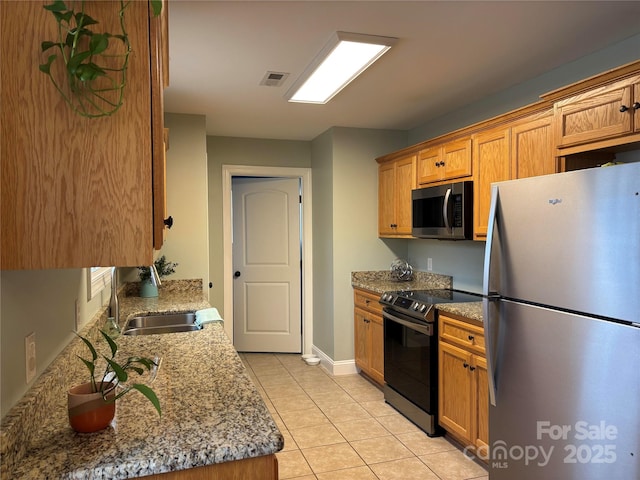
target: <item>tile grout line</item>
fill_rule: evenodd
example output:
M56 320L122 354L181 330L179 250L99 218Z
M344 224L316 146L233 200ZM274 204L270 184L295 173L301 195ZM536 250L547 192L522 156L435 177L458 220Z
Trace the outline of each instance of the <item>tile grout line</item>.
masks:
M412 432L402 432L394 433L378 420L394 414L376 416L361 404L368 401L373 402L377 400L358 399L352 394L353 390L357 390L357 385L352 388L346 387L327 371L321 368L323 375L330 380L332 385L340 388L340 392L345 394L356 405L366 412L367 418L375 421L388 435L383 436L392 438L401 445L409 452L410 456L396 459L367 463L363 457L337 427L335 422L328 416L314 397L314 393L308 392L304 386L307 382L301 383L302 373L305 367L310 368L306 364L300 369L294 361L283 361L283 357L279 354L263 354L268 361L258 369L268 371L273 368L275 370L284 370L287 375L312 403L314 407L321 413L323 418L335 429L344 442L316 445L307 449L318 448L345 443L352 449L375 479L381 478L372 470L371 465L381 464L410 459L416 459L433 475L434 479L451 480L449 476L443 477L439 475L417 454L402 441L399 435ZM346 467L328 471L316 473L313 469L305 452L296 441L289 427L281 416L286 410L281 411L274 402L277 399L268 392L268 385L262 383L262 377L279 374L266 373L268 374L258 374L254 368L258 363L252 365L249 354L241 354L242 362L257 382L261 396L271 404L270 414L278 416L287 434L296 447L284 452L298 451L310 472L309 476L317 479L319 475L359 467ZM435 451L421 456L425 456L443 453L453 450L460 450L447 439L451 446L451 450ZM359 378L368 385L379 390L370 380L355 374L353 378ZM485 475L466 477L464 480L479 480L489 478ZM359 420L357 418L343 421L346 423ZM342 403L336 403L335 407L339 407ZM269 386L273 387L279 385L276 383ZM314 428L311 426L299 428ZM331 404L324 406L330 408ZM300 358L296 360L302 362Z

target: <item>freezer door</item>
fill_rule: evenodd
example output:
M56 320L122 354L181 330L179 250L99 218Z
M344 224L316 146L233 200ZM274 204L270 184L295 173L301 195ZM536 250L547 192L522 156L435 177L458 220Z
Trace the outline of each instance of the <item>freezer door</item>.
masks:
M500 316L495 367L496 383L496 401L489 411L490 436L488 461L491 480L571 480L640 479L640 410L637 403L640 398L640 328L501 300L497 309Z
M494 184L496 202L493 247L488 236L487 253L493 249L491 282L485 289L506 297L569 310L640 323L640 163L635 163L531 178Z

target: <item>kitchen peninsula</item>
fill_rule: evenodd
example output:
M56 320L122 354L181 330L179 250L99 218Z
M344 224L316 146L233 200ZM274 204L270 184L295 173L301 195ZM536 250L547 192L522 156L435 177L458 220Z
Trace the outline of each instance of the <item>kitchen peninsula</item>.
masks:
M123 355L160 356L161 364L152 386L161 401L162 414L159 418L152 405L141 395L134 392L118 400L116 417L108 428L95 434L77 434L68 425L66 403L66 389L86 376L85 368L75 356L87 354L80 339L74 339L40 377L24 397L3 419L1 436L2 478L21 479L67 478L72 479L121 479L142 477L170 479L187 478L229 478L241 471L252 478L277 479L277 464L274 453L284 448L283 438L220 323L205 324L201 331L142 336L120 336L117 341ZM158 298L121 297L121 324L134 315L198 310L210 306L202 299L200 282L176 281L166 283ZM105 320L104 314L78 333L94 337Z

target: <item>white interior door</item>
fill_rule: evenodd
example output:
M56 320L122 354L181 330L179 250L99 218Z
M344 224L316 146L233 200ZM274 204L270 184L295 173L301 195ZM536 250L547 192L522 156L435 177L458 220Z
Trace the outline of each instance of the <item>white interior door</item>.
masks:
M234 318L234 346L239 351L301 353L301 257L300 228L300 187L298 178L233 178L232 185L233 219L233 254L234 286L233 290Z

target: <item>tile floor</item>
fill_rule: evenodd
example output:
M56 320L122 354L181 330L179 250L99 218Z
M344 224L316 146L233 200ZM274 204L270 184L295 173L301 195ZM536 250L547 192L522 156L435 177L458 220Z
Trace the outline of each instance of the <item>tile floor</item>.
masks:
M299 355L240 353L241 357L285 439L284 449L278 453L280 479L321 480L415 479L428 480L489 480L486 469L465 457L459 448L444 437L431 438L385 403L381 390L360 375L333 376L320 366L308 366Z

